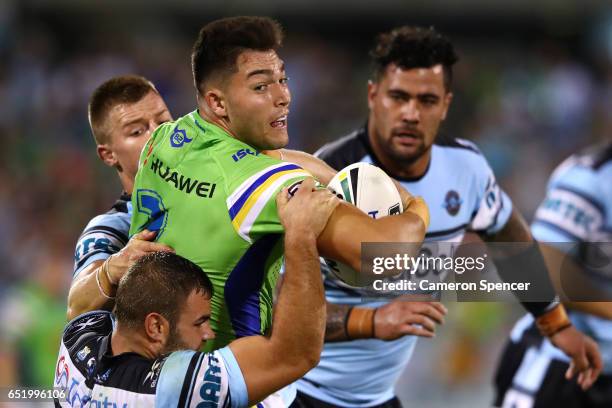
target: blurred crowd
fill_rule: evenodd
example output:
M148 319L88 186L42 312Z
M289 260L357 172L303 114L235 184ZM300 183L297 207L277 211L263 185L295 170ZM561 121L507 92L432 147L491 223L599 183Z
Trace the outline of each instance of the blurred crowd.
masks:
M149 77L157 86L176 118L196 107L190 74L189 52L198 24L166 26L160 21L143 22L133 32L117 30L105 35L67 18L19 18L18 12L0 9L0 107L0 266L0 346L0 384L50 385L61 329L65 321L66 294L72 274L73 246L88 219L107 210L122 191L112 169L107 168L95 157L95 146L88 127L86 108L89 95L98 84L116 74L135 73ZM436 25L454 40L460 55L454 78L455 97L443 133L474 140L484 152L496 172L500 183L529 220L543 196L544 187L551 170L566 156L591 143L612 138L612 29L585 23L590 29L568 41L541 33L514 38L496 33L480 36ZM345 36L337 38L301 28L294 32L290 20L283 20L287 33L287 43L281 54L285 60L293 98L289 119L291 147L310 152L366 122L366 85L370 69L367 52L373 41L373 32L361 33L359 42ZM340 29L350 29L348 22L341 22ZM469 328L456 336L468 336ZM458 361L464 373L466 363Z

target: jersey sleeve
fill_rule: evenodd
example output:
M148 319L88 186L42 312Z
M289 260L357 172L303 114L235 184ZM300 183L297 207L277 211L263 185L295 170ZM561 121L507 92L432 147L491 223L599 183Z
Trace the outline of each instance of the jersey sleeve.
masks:
M497 232L503 228L508 221L512 211L512 202L508 196L497 183L495 176L484 156L478 153L477 158L473 164L476 175L476 185L477 197L473 214L469 227L470 230L481 233L492 234Z
M93 262L106 259L123 248L127 244L129 227L129 216L126 214L115 213L113 214L104 214L96 217L91 220L79 238L75 248L73 275L73 280L78 276L80 272Z
M549 184L546 196L536 212L532 226L532 232L535 238L541 241L559 243L577 243L591 241L598 241L598 237L605 225L605 203L600 202L599 186L595 177L590 170L585 168L573 167L554 174Z
M173 353L164 361L156 391L156 407L208 407L212 408L233 407L243 407L248 405L248 396L245 382L236 360L228 346L214 352L208 353L189 351L179 351Z
M311 175L297 164L276 161L271 159L254 157L249 164L243 166L237 177L229 177L228 186L227 207L232 224L237 233L246 241L251 242L260 236L284 232L277 212L276 201L276 195L282 188L295 186Z

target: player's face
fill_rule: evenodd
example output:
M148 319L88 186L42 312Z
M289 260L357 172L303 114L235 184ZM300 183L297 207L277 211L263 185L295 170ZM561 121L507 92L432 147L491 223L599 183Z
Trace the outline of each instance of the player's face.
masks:
M138 161L141 150L150 137L152 132L161 124L172 120L171 114L163 100L158 93L151 91L138 102L131 104L119 104L112 107L108 114L107 123L109 131L109 147L116 162L115 166L133 181L137 171Z
M283 63L274 50L269 51L246 51L240 54L237 59L237 72L232 74L228 79L225 87L226 105L226 112L230 129L236 138L260 150L272 150L286 146L288 142L287 120L291 98Z
M452 96L444 87L443 65L438 65L428 68L402 69L391 63L377 83L369 83L368 90L368 100L370 111L369 119L374 129L373 136L381 151L394 161L401 162L411 162L417 159L430 149L438 132L441 122L445 119Z
M199 350L204 342L215 337L214 333L210 326L210 298L205 296L200 292L193 291L188 297L179 316L178 321L172 335L168 340L166 347L167 352L183 349L195 350Z

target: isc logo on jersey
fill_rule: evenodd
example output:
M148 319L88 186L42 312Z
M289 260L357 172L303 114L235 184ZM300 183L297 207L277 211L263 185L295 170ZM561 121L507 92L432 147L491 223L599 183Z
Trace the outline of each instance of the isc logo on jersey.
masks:
M329 189L340 198L352 204L375 219L390 215L400 214L403 210L401 198L397 189L391 178L382 169L367 163L356 163L346 167L337 173L328 185ZM334 274L346 285L352 287L364 286L359 278L360 274L347 265L328 259L324 260Z
M238 150L235 154L232 155L232 159L236 162L249 155L255 156L259 155L259 152L255 152L250 149L246 148L248 149L242 149Z

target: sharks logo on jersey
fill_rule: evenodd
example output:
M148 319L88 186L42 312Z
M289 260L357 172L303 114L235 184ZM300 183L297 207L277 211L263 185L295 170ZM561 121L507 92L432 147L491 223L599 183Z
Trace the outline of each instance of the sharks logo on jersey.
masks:
M452 257L454 249L462 240L467 230L494 234L506 224L512 210L512 203L497 183L493 173L486 160L473 143L465 140L440 138L432 147L431 161L425 174L418 179L397 180L413 195L422 196L429 206L431 221L422 250L425 255L439 258ZM321 358L322 364L309 372L298 384L298 389L304 393L329 403L342 406L370 406L379 404L392 398L394 384L412 355L416 341L415 337L407 336L394 341L362 340L355 342L326 343ZM320 149L316 154L335 169L341 169L352 163L365 162L384 168L378 159L374 156L365 127ZM328 302L376 307L384 305L388 300L365 302L368 293L346 287L336 280L325 277L325 288ZM407 274L401 278L443 280L448 271L421 268L413 275ZM358 391L348 384L361 384Z

